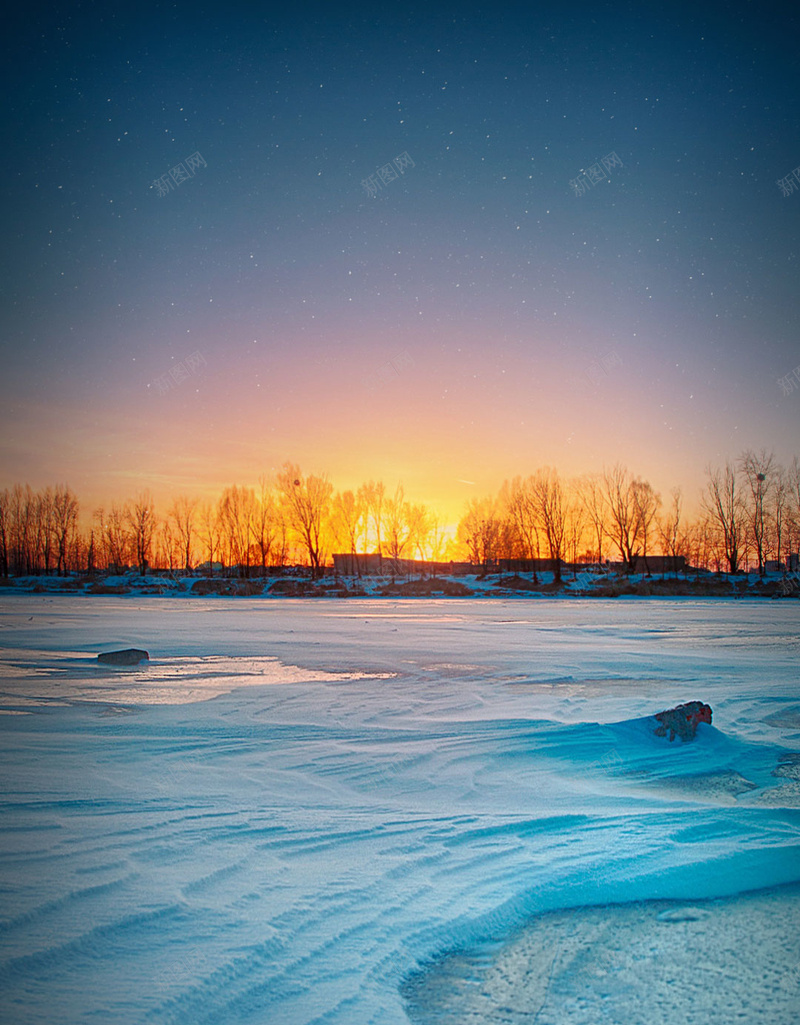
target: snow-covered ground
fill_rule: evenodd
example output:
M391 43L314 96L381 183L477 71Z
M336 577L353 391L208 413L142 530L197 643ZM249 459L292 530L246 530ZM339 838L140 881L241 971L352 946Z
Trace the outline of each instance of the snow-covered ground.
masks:
M796 929L800 872L800 641L796 603L710 600L391 601L58 597L22 594L0 598L0 763L2 803L0 866L0 1021L21 1023L227 1023L382 1025L414 1021L687 1022L681 986L697 987L696 1021L793 1022L800 1002L800 930ZM692 698L711 703L715 718L690 745L655 737L643 716ZM97 652L128 646L149 649L151 662L135 669L101 666ZM738 1017L715 1018L714 986L730 991L734 980L751 1001ZM442 988L442 973L453 979L451 951L462 950L462 982ZM656 1002L641 1009L636 987ZM768 886L771 893L729 899ZM527 991L527 1010L511 1006Z

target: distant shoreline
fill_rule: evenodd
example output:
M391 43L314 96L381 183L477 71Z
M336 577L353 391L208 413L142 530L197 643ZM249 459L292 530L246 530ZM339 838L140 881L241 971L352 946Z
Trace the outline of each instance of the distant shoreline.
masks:
M570 573L560 582L554 582L552 573L540 573L535 581L531 573L471 575L413 578L378 576L348 577L331 574L315 579L287 571L286 575L254 576L249 578L135 574L56 577L36 576L0 580L0 594L29 593L50 595L199 597L300 598L368 598L475 598L482 599L505 598L615 598L619 597L662 598L682 597L739 599L743 598L800 599L800 584L795 577L783 577L777 574L761 577L756 573L731 576L706 573L696 577L688 577L579 573L575 577Z

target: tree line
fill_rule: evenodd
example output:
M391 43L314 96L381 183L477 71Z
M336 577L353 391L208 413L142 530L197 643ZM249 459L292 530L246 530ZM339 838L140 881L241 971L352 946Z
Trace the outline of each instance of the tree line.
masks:
M29 485L15 485L0 492L0 572L4 577L103 570L117 573L135 565L142 574L149 569L191 572L203 564L246 577L290 564L305 563L316 577L322 575L333 551L361 554L370 546L391 557L442 558L445 541L444 525L426 505L408 501L401 484L391 494L383 482L368 481L355 490L336 491L326 475L304 475L298 466L287 462L274 478L261 477L257 488L235 485L225 488L217 501L203 501L183 494L174 499L164 515L158 517L151 494L146 491L127 501L94 510L90 528L79 530L79 502L67 485L35 492Z
M376 551L393 560L465 560L486 567L500 559L551 560L557 580L565 563L598 563L617 559L630 569L654 554L683 558L692 566L736 573L754 563L762 573L769 559L780 561L800 547L800 464L796 456L789 467L780 466L771 453L746 451L736 460L707 469L700 513L691 520L685 517L681 489L674 488L665 504L649 482L619 466L565 481L551 466L504 482L496 495L470 500L452 538L446 534L442 521L427 505L408 501L401 484L391 493L382 481L368 481L355 490L336 491L326 475L303 475L298 466L287 462L273 478L261 477L257 487L228 486L215 502L179 495L160 517L149 493L93 511L90 527L79 528L79 501L66 484L37 491L19 483L0 492L0 572L4 577L103 570L119 573L130 567L190 573L199 567L247 577L292 564L304 563L315 577L324 573L334 551L354 555Z
M650 483L619 465L564 482L554 468L541 468L532 475L506 481L496 496L472 500L459 524L457 536L473 562L485 565L499 559L552 560L556 579L560 579L562 563L601 563L608 559L618 560L629 572L655 554L669 557L675 564L682 556L688 565L735 574L753 564L762 574L769 559L781 563L800 548L800 464L795 456L788 469L778 464L772 453L747 451L721 467L708 467L698 516L686 518L681 488L673 488L666 504Z

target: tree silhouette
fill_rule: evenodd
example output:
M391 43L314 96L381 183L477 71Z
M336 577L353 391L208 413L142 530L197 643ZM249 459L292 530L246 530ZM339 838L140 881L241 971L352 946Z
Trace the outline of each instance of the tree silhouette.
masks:
M181 494L174 501L170 509L169 516L173 523L181 547L183 567L188 574L192 570L192 550L196 527L198 500Z
M156 527L155 512L150 492L144 491L137 498L128 502L126 506L124 515L130 529L132 543L140 573L144 575L147 571Z
M328 524L330 513L330 504L333 488L325 476L311 476L304 478L297 465L286 463L277 478L277 486L281 496L288 523L299 541L306 549L314 578L321 576L324 569L324 529Z
M724 470L708 467L706 471L708 479L703 503L718 531L723 543L724 554L731 574L739 573L739 563L743 538L743 522L745 511L740 492L735 467L727 461Z

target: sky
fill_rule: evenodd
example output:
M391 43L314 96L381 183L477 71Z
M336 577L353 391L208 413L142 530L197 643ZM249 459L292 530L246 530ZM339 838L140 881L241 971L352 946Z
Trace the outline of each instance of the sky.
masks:
M550 464L567 477L622 463L663 493L680 484L690 502L701 492L705 469L750 448L771 450L786 463L800 446L800 340L798 329L800 190L800 15L790 4L602 4L310 4L200 3L23 5L9 15L3 44L2 267L0 315L0 485L68 483L88 509L150 490L160 504L181 492L210 498L232 483L251 485L289 460L345 489L379 478L456 521L468 499L495 492L505 479Z

